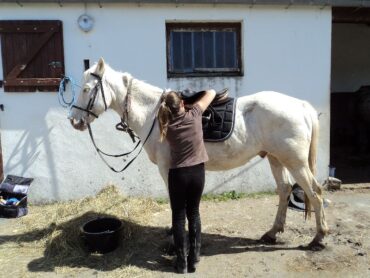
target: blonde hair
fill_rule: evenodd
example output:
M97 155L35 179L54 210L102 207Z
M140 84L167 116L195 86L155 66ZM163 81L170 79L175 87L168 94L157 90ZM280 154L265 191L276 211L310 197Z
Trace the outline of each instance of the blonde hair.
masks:
M173 116L179 113L181 105L181 99L178 94L174 91L170 91L170 92L164 94L161 99L161 104L158 112L158 116L160 131L160 141L162 142L166 137L167 133L168 125Z

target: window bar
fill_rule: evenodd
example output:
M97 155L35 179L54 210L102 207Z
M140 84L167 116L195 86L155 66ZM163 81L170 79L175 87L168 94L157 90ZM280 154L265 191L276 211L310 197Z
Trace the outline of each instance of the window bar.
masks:
M234 62L233 65L234 67L238 67L237 62L236 56L237 54L237 45L236 32L232 32L233 36L233 46L234 48L232 54L233 54L233 58L232 56Z
M174 63L174 52L173 54L174 50L174 32L172 31L171 30L170 46L169 52L170 58L169 56L170 60L170 68L172 71L175 70Z
M183 47L184 41L183 37L184 33L182 32L180 32L180 48L181 60L180 58L181 64L181 70L184 71L184 45Z
M201 39L202 55L202 68L206 67L205 66L205 45L204 32L201 32Z
M213 68L216 68L217 66L216 59L217 61L216 50L216 31L214 32L212 32L212 39L213 55Z
M222 32L222 36L223 50L222 55L223 59L222 64L224 67L226 64L226 32Z
M196 33L192 32L191 33L191 60L192 58L191 66L191 70L192 72L195 68L195 50L194 35Z

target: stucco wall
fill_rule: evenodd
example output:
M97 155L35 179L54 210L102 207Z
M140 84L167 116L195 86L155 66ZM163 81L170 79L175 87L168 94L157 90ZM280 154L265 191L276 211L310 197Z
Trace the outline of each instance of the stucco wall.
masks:
M76 20L85 10L84 5L38 5L24 4L24 6L0 4L0 19L57 19L63 21L66 74L79 80L82 76L84 58L95 62L101 56L115 69L129 72L138 78L160 87L177 89L190 86L195 88L213 87L217 89L228 87L234 96L243 96L262 90L273 90L308 100L314 105L320 114L321 134L318 162L318 175L320 182L327 176L329 157L329 99L331 32L331 8L297 7L255 6L183 5L130 5L120 4L104 5L101 9L96 5L87 5L86 12L94 18L95 24L92 32L86 33L79 30ZM86 133L74 131L67 120L67 112L59 106L55 93L5 93L1 90L0 97L6 111L0 113L0 123L4 160L5 174L16 174L35 178L29 194L32 201L44 201L78 198L95 193L108 182L116 183L127 195L166 196L167 191L155 167L143 153L124 174L116 174L110 171L97 156ZM241 21L242 27L244 77L216 78L166 79L165 22L174 20L217 21ZM256 158L245 166L231 171L207 174L206 192L220 192L232 190L247 192L270 190L275 187L266 159ZM114 131L114 124L120 119L114 113L108 113L92 124L98 144L107 151L116 152L128 150L132 145L129 139Z

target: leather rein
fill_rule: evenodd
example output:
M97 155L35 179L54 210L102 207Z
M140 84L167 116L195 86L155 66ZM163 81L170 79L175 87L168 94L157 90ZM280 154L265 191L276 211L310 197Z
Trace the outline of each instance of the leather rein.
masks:
M123 132L127 132L130 136L134 144L137 137L138 141L132 150L128 152L119 154L110 154L103 151L98 147L97 147L90 124L87 124L88 129L91 140L95 149L100 157L107 166L113 171L117 173L122 172L127 169L132 162L138 157L151 134L154 128L156 120L154 119L148 134L141 146L139 151L122 169L118 170L111 166L106 160L103 156L114 157L120 157L127 156L134 152L137 149L141 142L141 140L128 125L128 116L131 109L131 96L132 78L129 82L125 99L125 107L123 115L120 122L115 126L116 129ZM104 104L105 112L108 108L105 96L103 84L102 77L94 73L89 73L93 76L99 81L92 90L91 96L86 108L81 107L74 105L71 106L71 110L73 108L84 111L88 114L98 118L98 115L92 112L97 95L100 89L102 96ZM126 160L124 158L124 163Z

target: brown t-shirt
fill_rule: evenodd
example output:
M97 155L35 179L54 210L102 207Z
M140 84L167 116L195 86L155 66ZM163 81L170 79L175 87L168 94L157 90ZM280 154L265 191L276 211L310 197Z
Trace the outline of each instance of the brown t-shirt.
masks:
M192 166L208 161L208 156L203 141L202 118L202 111L199 105L195 104L191 109L186 111L184 114L174 117L169 124L166 137L171 149L171 163L170 168L176 168Z

